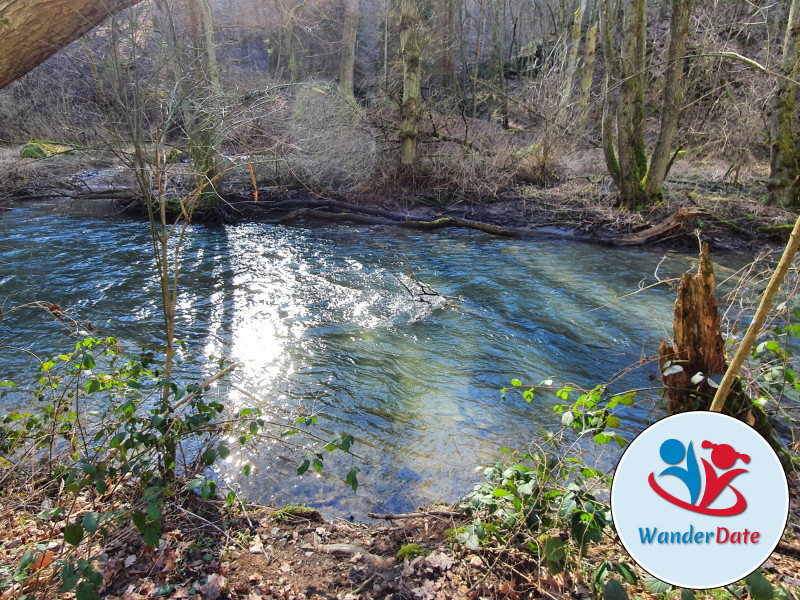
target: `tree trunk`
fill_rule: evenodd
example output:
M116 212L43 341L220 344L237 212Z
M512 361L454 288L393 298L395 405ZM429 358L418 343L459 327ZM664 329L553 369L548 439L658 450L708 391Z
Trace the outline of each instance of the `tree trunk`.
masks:
M417 158L417 143L418 129L421 113L421 98L420 49L418 37L418 26L419 20L417 0L401 0L400 7L401 12L400 27L400 39L403 64L403 94L401 114L402 119L399 134L401 145L401 165L406 168L413 166Z
M442 63L442 87L446 89L451 87L455 78L455 73L453 57L453 50L455 46L454 11L453 0L445 0L444 5L444 33L445 37L443 50Z
M620 95L617 112L618 158L619 171L620 203L624 208L635 209L644 199L643 183L647 170L647 163L644 140L644 74L646 21L645 0L633 0L624 14L622 29Z
M645 186L645 196L649 199L661 197L663 185L671 165L672 146L676 133L683 102L684 92L683 78L688 30L688 23L692 8L692 0L673 0L670 24L670 44L668 54L668 63L662 97L662 108L659 134L650 165Z
M583 59L581 86L580 108L577 131L581 133L585 130L588 118L589 108L594 72L598 24L596 20L588 30Z
M77 39L113 13L136 4L140 0L0 0L0 89L24 75L71 42Z
M194 102L187 111L191 113L186 125L189 139L189 153L193 161L194 169L194 185L201 193L200 211L215 211L220 205L219 191L222 181L222 174L219 149L222 143L221 94L220 72L215 51L212 17L209 5L206 0L188 0L191 28L191 36L195 62L189 70L193 75L195 89Z
M698 273L693 277L688 272L683 275L678 289L673 322L673 342L670 346L662 339L659 351L661 370L670 414L696 410L708 410L716 393L716 386L709 383L709 376L722 376L727 370L725 346L721 333L720 318L715 293L715 282L708 244L702 244ZM761 434L776 452L784 466L790 464L790 459L785 448L774 436L768 419L762 408L753 402L737 378L732 388L722 412L750 425Z
M353 89L354 81L355 53L357 29L359 18L359 0L346 0L342 39L342 48L340 62L339 95L347 99L354 99Z
M571 42L566 71L564 75L564 85L561 96L559 108L559 120L564 124L566 117L566 110L571 102L574 80L577 69L578 57L578 53L580 44L583 18L586 11L587 0L581 0L577 10L576 11L572 29Z
M789 15L783 50L783 55L780 67L782 73L787 79L781 78L772 108L771 121L770 175L767 185L769 192L768 204L776 206L791 207L798 205L800 166L795 139L794 122L797 86L793 82L799 73L798 64L800 57L800 0L792 0Z
M480 0L475 49L475 57L472 76L472 102L471 117L476 119L477 109L477 87L479 72L479 65L481 53L482 31L484 16L484 6L485 0Z

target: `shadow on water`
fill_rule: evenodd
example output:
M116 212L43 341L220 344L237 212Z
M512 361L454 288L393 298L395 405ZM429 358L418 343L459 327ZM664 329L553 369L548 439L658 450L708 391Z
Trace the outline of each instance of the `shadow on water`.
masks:
M354 435L359 459L343 455L327 458L325 475L293 476L303 452L266 441L252 459L256 474L239 479L237 459L222 465L222 477L239 483L248 497L261 502L301 502L321 507L330 515L362 517L369 510L403 511L437 499L454 500L475 482L474 467L498 457L502 447L519 448L556 423L552 410L556 395L541 391L530 405L513 396L501 404L499 390L516 377L534 385L549 377L591 388L645 355L655 354L659 340L670 328L674 295L661 286L610 304L614 298L631 292L659 266L662 277L679 275L691 266L691 257L640 250L604 248L562 242L505 240L474 232L423 233L362 227L241 225L218 228L192 227L182 262L179 335L188 344L180 360L191 376L210 375L219 356L242 364L233 375L234 384L249 391L266 411L295 415L299 409L320 414L319 434L326 438L343 431ZM162 325L145 223L115 220L79 220L50 214L47 205L25 205L0 215L0 295L6 305L44 299L71 310L103 331L137 344L153 344ZM2 344L23 346L46 354L65 347L50 318L20 314L1 322ZM404 257L421 279L446 296L448 302L418 303L396 279L409 277ZM4 379L31 372L28 360L5 351L1 359ZM232 409L252 405L254 400L229 385L219 387ZM629 433L638 430L653 417L643 409L631 409L625 424ZM360 467L361 488L355 496L342 480L353 465ZM644 370L626 383L638 387L652 386Z

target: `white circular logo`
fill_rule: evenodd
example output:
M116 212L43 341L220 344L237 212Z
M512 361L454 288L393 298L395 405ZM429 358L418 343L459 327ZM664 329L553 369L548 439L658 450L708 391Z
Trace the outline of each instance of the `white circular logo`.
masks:
M615 471L611 494L612 517L621 542L634 561L655 577L678 587L705 589L728 585L743 578L759 567L770 555L782 537L788 515L789 497L785 475L776 454L755 430L734 418L711 412L688 412L663 419L642 432L626 449Z

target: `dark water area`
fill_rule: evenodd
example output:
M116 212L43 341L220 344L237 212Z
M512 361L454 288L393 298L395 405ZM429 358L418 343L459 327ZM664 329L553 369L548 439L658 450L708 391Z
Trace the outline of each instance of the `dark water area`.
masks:
M614 301L661 277L677 277L694 264L691 256L654 250L608 248L575 242L511 240L468 231L416 232L389 228L301 223L290 226L244 224L215 228L191 227L183 254L178 334L187 344L178 359L187 379L212 374L216 356L242 363L233 376L234 386L223 384L216 390L231 409L257 404L268 411L295 411L298 404L319 414L319 433L326 438L339 431L354 435L359 458L341 455L328 457L324 475L293 475L303 453L266 442L255 457L234 456L220 466L219 477L238 481L248 499L269 503L303 503L319 507L326 515L363 517L367 511L403 511L439 499L453 501L472 487L475 467L500 457L502 447L519 448L559 423L552 410L556 394L542 390L530 404L511 394L504 403L499 392L514 378L537 384L547 378L591 388L645 356L656 354L661 336L670 337L674 293L663 285ZM56 203L26 203L0 214L0 305L4 310L36 299L56 304L101 330L136 345L157 344L162 322L146 223L117 219L78 219L59 213ZM62 326L37 311L20 311L0 320L0 379L20 379L33 372L28 350L44 355L69 349L76 342ZM622 431L631 435L662 413L652 407L656 392L644 392L638 405L626 411ZM416 276L444 296L420 303L407 292L415 287L408 265ZM657 368L652 364L624 381L624 387L652 387ZM718 280L745 261L739 255L715 256ZM342 479L351 466L359 466L361 486L355 496ZM19 394L2 399L1 413L29 401ZM245 458L255 464L254 474L246 480L235 476Z

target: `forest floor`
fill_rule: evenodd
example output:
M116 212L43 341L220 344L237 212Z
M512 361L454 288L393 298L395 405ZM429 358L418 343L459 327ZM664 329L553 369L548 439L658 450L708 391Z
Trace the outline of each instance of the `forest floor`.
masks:
M570 170L546 187L520 183L487 202L474 202L467 198L435 200L408 187L392 187L335 194L322 193L296 185L260 187L256 204L249 172L241 166L231 169L226 188L225 219L283 222L297 216L367 222L379 225L398 225L400 221L416 221L421 229L438 220L438 226L489 226L485 230L518 237L548 237L580 240L611 245L657 245L696 251L698 237L710 244L713 250L753 249L784 244L796 216L789 211L764 205L766 169L764 165L752 166L734 181L725 162L710 160L677 160L661 201L635 211L617 209L614 185L603 173L602 158L597 151L583 150L564 162ZM132 204L134 184L116 159L81 153L66 153L36 160L19 158L19 146L0 147L0 201L68 197L72 214L91 216L118 212ZM380 211L384 217L364 215L364 211ZM181 181L180 165L176 165L177 175L171 181Z
M635 582L626 586L629 598L679 598L681 590L653 592L646 587L645 573L631 562L612 530L607 529L603 541L590 544L586 557L571 553L565 572L553 574L543 558L511 543L489 543L475 552L455 541L454 530L468 523L468 519L445 506L434 506L412 514L392 515L371 525L340 520L326 522L317 511L302 507L230 509L222 502L206 501L191 493L180 501L168 502L163 509L163 535L158 549L147 546L131 524L103 542L99 535L88 551L95 553L94 567L103 579L100 595L109 600L141 600L155 598L205 600L230 599L253 600L514 600L540 597L552 600L601 598L592 588L596 567L606 560L611 570L621 562L631 566ZM31 486L19 480L4 493L0 513L0 581L14 572L25 549L40 549L26 583L0 589L0 598L73 598L58 592L59 579L52 574L60 559L71 554L62 537L64 519L43 520L39 514L54 490L54 485ZM784 540L760 569L774 585L780 584L790 595L782 597L800 599L800 486L795 476L790 479L792 502ZM116 494L103 498L79 497L74 511L117 509L121 498ZM696 592L696 598L754 598L741 583L729 586L731 591ZM406 544L417 544L425 553L400 562L396 555Z

